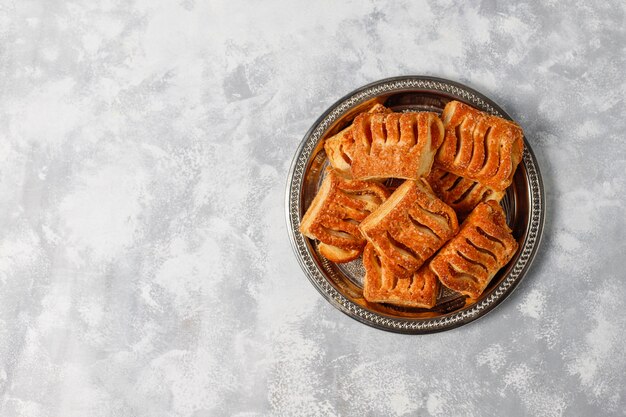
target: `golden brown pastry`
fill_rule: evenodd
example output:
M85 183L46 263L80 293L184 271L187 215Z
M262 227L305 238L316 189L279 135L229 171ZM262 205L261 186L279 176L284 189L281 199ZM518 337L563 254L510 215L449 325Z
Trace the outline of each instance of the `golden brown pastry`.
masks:
M352 124L338 133L326 140L324 146L328 159L332 167L346 176L351 176L351 167L353 155L354 139L352 128ZM391 110L382 105L377 103L367 113L390 113Z
M362 113L356 117L353 124L354 146L352 160L352 176L357 179L367 180L389 178L417 179L428 175L432 167L434 156L443 139L443 125L437 114L429 112L413 112L409 113L398 113L380 114Z
M523 148L523 132L520 126L511 121L482 112L458 101L451 101L445 106L442 116L445 132L443 143L439 149L435 158L436 165L448 171L465 178L477 181L498 191L504 190L511 184L514 173L522 158Z
M393 192L391 196L374 212L361 222L360 229L367 240L373 244L377 251L407 273L411 273L416 270L448 240L458 232L458 222L454 210L436 197L426 182L422 180L417 181L407 180Z
M318 247L320 254L330 261L338 263L342 263L349 262L358 258L361 254L362 250L360 249L346 249L321 242L319 242Z
M405 275L399 274L392 261L377 253L373 245L369 242L365 247L363 254L363 264L366 272L364 279L363 293L366 300L373 302L388 303L410 307L432 308L436 303L437 296L439 289L438 279L430 269L425 265L412 274Z
M427 181L435 193L440 199L453 208L459 217L464 217L468 214L482 201L494 200L499 202L505 196L505 191L496 191L475 181L461 177L437 167L433 167Z
M507 226L505 214L501 206L495 201L491 200L479 204L470 214L462 225L460 232L443 247L430 263L430 268L444 285L453 290L474 298L479 297L498 270L508 263L515 253L518 247L518 243L512 236L510 228Z
M354 260L360 255L366 241L361 234L358 227L361 221L377 208L390 194L385 187L378 183L359 181L347 179L331 169L327 173L319 190L301 221L300 230L305 236L320 241L319 249L321 254L331 261L339 263Z

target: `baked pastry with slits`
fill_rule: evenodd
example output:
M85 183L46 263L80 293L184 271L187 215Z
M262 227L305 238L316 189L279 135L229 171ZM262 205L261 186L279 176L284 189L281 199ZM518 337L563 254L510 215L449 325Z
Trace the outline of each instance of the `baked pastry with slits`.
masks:
M443 124L436 113L426 112L413 112L409 113L372 114L368 113L362 113L355 118L353 125L354 145L352 163L352 176L357 179L367 180L389 178L416 179L427 176L431 169L435 154L443 139Z
M428 183L439 198L454 209L459 217L464 217L472 211L480 202L491 200L500 201L506 193L505 191L496 191L475 181L464 178L434 166L431 172L427 179Z
M324 146L328 159L332 167L346 176L351 176L351 168L353 156L354 140L352 125L351 125L326 140ZM377 113L391 113L391 110L381 104L377 103L367 112L372 114Z
M430 268L444 285L453 290L474 298L478 298L496 273L509 262L518 248L518 244L511 234L511 230L506 223L505 213L500 205L496 201L490 200L479 204L470 214L464 222L459 233L440 250L430 263Z
M363 263L365 270L363 289L364 298L371 302L388 303L410 307L432 308L436 303L437 296L439 289L439 281L432 271L425 265L412 274L405 275L399 274L393 262L377 253L373 245L369 243L365 246L363 254Z
M399 268L403 269L407 275L414 272L446 242L456 234L459 228L456 215L453 209L437 198L424 180L405 180L377 210L361 222L360 229L365 237L381 255L385 256Z
M301 221L300 228L301 233L309 238L319 240L318 249L322 255L331 261L339 263L351 261L359 257L366 242L358 228L359 224L389 196L387 189L379 183L353 180L345 178L330 168L319 190Z
M520 126L511 121L480 111L458 101L451 101L445 107L442 114L442 118L445 129L445 136L435 158L436 165L448 171L465 178L479 182L497 191L502 191L510 185L515 171L522 158L523 148L523 132Z

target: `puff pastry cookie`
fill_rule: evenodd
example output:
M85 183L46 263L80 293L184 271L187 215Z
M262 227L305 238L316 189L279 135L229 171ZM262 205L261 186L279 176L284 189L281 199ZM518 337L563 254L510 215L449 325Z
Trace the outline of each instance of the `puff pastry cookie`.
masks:
M377 208L390 194L382 184L346 179L333 170L329 170L319 190L301 221L300 230L305 236L321 241L318 247L321 254L328 259L338 263L346 262L356 259L360 254L366 242L358 228L361 221Z
M389 303L409 307L431 308L435 305L439 288L439 282L436 276L426 265L411 274L406 275L398 274L397 270L391 261L377 253L373 245L369 243L365 246L363 254L363 263L365 270L363 292L365 299L371 302Z
M511 230L507 225L504 211L498 203L494 200L481 203L473 210L464 222L459 233L443 247L430 263L430 268L444 285L453 290L474 298L479 297L498 270L508 263L515 253L518 247L517 241L512 237Z
M326 140L324 146L328 159L333 168L347 176L351 176L351 167L353 158L354 140L352 125L351 125ZM390 113L391 110L380 104L376 104L367 112L371 114L376 113Z
M499 202L505 196L505 191L496 191L475 181L464 178L434 166L431 172L427 179L428 183L439 198L454 209L459 217L464 217L468 214L482 201L494 200Z
M362 113L355 118L353 125L354 145L352 163L352 174L354 178L365 180L389 178L417 179L428 175L431 169L435 154L443 139L443 125L437 114L428 112L397 113L381 114Z
M490 115L457 101L451 101L445 107L442 114L442 118L445 129L445 136L443 142L436 155L435 162L440 167L459 176L479 182L498 191L504 190L511 184L514 173L522 157L523 149L523 132L520 126L513 122L502 118Z
M360 226L362 233L381 255L385 256L399 268L403 269L408 274L416 270L455 234L459 228L456 215L453 209L437 198L425 181L407 180L395 190L391 196L373 213L363 220Z

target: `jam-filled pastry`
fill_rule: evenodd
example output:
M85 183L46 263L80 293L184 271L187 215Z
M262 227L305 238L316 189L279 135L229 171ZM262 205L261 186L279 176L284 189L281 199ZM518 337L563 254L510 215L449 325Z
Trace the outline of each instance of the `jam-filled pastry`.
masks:
M426 182L422 180L405 180L381 206L361 223L360 229L367 240L372 243L376 250L408 274L414 272L446 242L456 234L459 228L457 218L453 209L436 197Z
M304 236L321 241L317 248L322 255L331 261L339 263L351 261L359 257L365 244L365 240L358 228L359 224L389 196L387 189L379 183L359 181L345 178L330 168L310 206L301 220L300 230Z
M451 101L445 107L441 116L445 129L445 136L435 158L435 164L443 169L465 178L477 181L497 191L502 191L510 185L515 171L522 158L523 148L523 132L520 126L513 122L478 110L458 101Z
M501 206L495 201L491 200L480 204L474 209L463 223L460 232L441 249L429 264L430 268L444 285L453 290L477 299L497 272L510 261L518 248L518 244L511 234L511 229L507 226L505 214Z
M356 117L353 124L354 145L352 161L352 176L357 179L367 180L389 178L416 179L427 176L431 169L435 154L443 139L443 123L435 112L411 112L407 113L372 114L364 112Z
M326 140L324 146L328 159L333 168L347 176L351 176L351 167L353 156L354 138L352 128L352 124L338 133ZM389 113L392 111L381 104L377 103L367 113Z
M464 217L472 211L480 202L491 200L500 201L505 194L505 191L496 191L477 182L454 174L434 166L427 180L429 184L435 193L440 199L453 208L459 217Z
M438 279L430 269L425 265L412 274L399 274L391 261L377 253L373 245L369 243L365 247L363 254L363 263L365 270L363 289L364 298L368 301L372 302L387 303L410 307L432 308L436 303L439 286Z

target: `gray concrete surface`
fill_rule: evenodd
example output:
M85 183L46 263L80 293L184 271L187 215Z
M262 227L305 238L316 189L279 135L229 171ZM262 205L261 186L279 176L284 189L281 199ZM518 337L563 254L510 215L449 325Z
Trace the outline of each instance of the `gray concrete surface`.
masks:
M0 416L117 416L626 416L626 288L625 284L626 154L626 63L625 2L616 0L582 3L564 1L478 2L446 1L333 2L293 1L47 1L1 1L0 17ZM538 158L547 191L547 221L544 241L531 273L511 297L487 317L456 330L428 336L402 336L369 328L336 311L311 287L292 254L285 227L283 197L289 163L304 133L318 116L339 97L370 81L405 74L433 75L460 81L490 96L521 123Z

